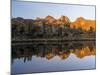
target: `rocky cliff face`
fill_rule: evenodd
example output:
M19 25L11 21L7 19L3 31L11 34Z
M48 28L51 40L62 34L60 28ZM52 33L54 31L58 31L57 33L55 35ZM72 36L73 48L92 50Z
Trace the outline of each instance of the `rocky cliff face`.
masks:
M56 19L53 17L49 15L44 18L37 17L37 18L33 20L33 24L31 19L31 24L32 24L36 26L40 26L47 25L48 26L49 25L57 27L68 27L72 28L77 29L81 28L82 30L87 31L91 29L94 31L96 31L96 21L94 20L86 19L82 17L78 17L74 22L71 22L69 18L66 16L61 16L60 18ZM12 19L18 22L23 22L25 20L25 23L27 21L28 22L29 21L30 23L30 20L20 18L15 18L17 19Z
M49 15L45 17L44 20L46 21L45 24L48 25L53 25L53 24L56 19Z
M62 26L66 26L70 24L70 21L68 17L66 16L61 16L58 20L58 24Z
M94 20L85 19L82 17L77 18L73 23L72 21L70 27L73 28L77 28L75 29L80 28L81 28L86 31L90 30L90 28L92 28L94 32L96 29L96 21Z
M45 21L45 23L46 25L61 26L61 27L64 27L65 26L65 27L68 26L72 28L78 29L79 28L83 29L84 31L87 31L90 30L91 27L93 29L94 32L96 30L96 21L95 20L86 19L82 17L78 17L74 22L71 22L70 19L67 16L62 16L59 19L56 19L49 15L47 16L43 19L42 20L38 19L38 20L40 20L40 21L36 22L37 26L38 24L42 24L42 21ZM41 21L41 22L40 22Z

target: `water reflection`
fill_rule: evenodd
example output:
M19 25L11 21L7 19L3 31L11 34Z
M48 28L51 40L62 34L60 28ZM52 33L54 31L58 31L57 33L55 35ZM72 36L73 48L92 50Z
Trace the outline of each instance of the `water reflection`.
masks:
M95 42L93 41L80 41L76 42L74 41L72 42L67 42L63 44L64 43L60 44L59 43L57 44L26 44L16 45L12 45L12 63L14 63L14 60L23 58L24 63L28 61L30 61L31 63L32 57L33 56L34 56L38 58L46 58L46 60L50 60L54 58L56 56L58 56L61 60L65 60L66 59L72 54L74 54L76 57L81 59L87 56L91 56L91 55L95 56L96 54L95 46Z

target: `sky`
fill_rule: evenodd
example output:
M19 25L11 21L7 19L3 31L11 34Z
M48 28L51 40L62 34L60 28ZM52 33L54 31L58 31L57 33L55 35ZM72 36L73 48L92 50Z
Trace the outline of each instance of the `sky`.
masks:
M83 17L87 19L95 19L95 6L78 5L65 4L61 4L47 3L34 2L24 1L12 1L12 17L22 17L26 19L36 19L34 18L39 17L43 18L49 15L52 16L57 19L61 16L64 15L64 16L68 16L70 20L74 20L78 17Z

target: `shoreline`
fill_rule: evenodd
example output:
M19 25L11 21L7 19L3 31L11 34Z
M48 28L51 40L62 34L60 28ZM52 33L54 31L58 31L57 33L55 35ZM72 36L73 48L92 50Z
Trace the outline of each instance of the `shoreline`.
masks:
M96 39L69 39L71 40L67 39L55 39L57 40L53 39L26 39L28 40L25 39L23 40L11 40L12 45L21 44L67 44L69 42L85 42L83 41L87 42L92 41L96 41Z

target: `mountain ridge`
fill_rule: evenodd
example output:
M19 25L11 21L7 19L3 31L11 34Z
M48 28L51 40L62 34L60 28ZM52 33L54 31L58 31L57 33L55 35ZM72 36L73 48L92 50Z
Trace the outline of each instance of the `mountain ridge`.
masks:
M39 26L43 25L43 24L47 25L51 25L56 27L60 26L61 27L68 27L78 29L80 28L84 30L85 31L87 31L91 29L94 31L96 31L96 20L86 19L85 18L81 16L82 17L77 17L75 21L71 21L68 17L68 16L61 15L63 16L61 16L57 19L50 15L47 16L43 18L38 17L35 19L31 19L33 20L33 24ZM22 21L22 18L17 17L19 18L19 21L21 19Z

